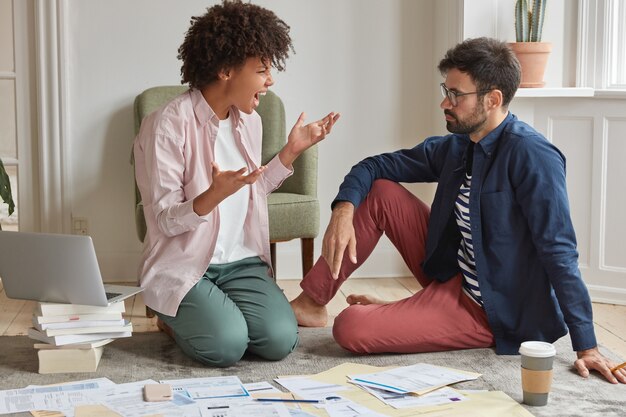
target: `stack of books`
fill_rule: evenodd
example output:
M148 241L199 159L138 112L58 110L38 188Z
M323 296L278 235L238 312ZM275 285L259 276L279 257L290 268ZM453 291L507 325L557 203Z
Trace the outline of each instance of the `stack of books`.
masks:
M96 370L103 352L104 346L117 338L130 337L132 333L132 324L124 319L122 314L125 310L124 302L120 301L105 307L71 304L62 304L41 302L37 303L32 317L33 327L28 330L28 337L42 343L35 343L34 347L38 350L39 366L39 373L92 372Z

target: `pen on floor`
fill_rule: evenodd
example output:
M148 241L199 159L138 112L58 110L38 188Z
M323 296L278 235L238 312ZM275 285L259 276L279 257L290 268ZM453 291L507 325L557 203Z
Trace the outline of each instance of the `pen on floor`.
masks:
M309 399L293 399L273 398L255 398L256 401L271 402L277 402L298 403L319 403L323 402L321 400Z
M610 370L611 372L612 373L616 371L625 367L626 367L626 362L625 362L621 364L617 366L616 366Z

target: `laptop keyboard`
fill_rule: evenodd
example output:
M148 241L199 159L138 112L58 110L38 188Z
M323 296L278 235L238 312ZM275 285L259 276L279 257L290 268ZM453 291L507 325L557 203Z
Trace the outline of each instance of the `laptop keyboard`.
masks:
M106 296L107 300L109 300L116 297L121 295L121 293L118 293L106 292Z

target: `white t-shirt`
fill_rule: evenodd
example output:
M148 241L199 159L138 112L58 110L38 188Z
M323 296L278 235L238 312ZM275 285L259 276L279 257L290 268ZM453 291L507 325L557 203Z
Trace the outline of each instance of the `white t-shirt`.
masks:
M259 255L244 245L244 224L249 205L250 193L250 186L246 185L235 193L223 200L218 206L220 218L220 225L215 250L210 264L224 264ZM245 159L236 145L232 129L230 117L219 122L219 129L216 139L214 151L215 159L221 171L231 170L235 171L247 166Z

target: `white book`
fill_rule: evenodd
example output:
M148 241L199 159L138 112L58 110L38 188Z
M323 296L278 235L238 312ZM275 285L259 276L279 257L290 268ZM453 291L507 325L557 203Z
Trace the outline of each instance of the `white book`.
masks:
M37 329L41 331L63 329L97 328L101 327L120 326L124 326L127 322L123 319L116 320L105 320L89 321L85 320L81 321L74 321L54 323L45 323L41 324L33 322L33 326Z
M122 324L104 326L90 327L71 328L59 329L48 329L41 331L46 336L59 336L70 335L93 334L101 333L124 332L132 332L132 323L122 321Z
M104 346L87 349L46 349L38 351L39 365L39 373L43 374L50 373L88 372L95 372L97 368L103 352Z
M35 314L39 316L66 315L71 314L99 314L106 313L125 312L125 306L124 301L119 301L107 306L97 306L73 304L54 303L44 302L37 302Z
M72 344L57 346L51 344L45 343L34 343L33 347L36 349L89 349L103 346L113 341L114 339L105 339L89 342L80 343Z
M33 315L33 323L40 324L52 323L71 322L87 321L106 320L119 320L123 318L122 313L120 312L111 312L113 313L90 314L68 314L64 315L44 316Z
M82 343L95 341L112 338L112 339L128 337L132 335L132 331L125 331L109 333L105 333L69 335L48 336L34 328L28 328L28 337L32 339L57 346Z

